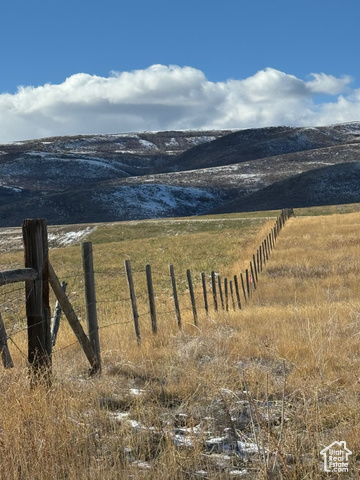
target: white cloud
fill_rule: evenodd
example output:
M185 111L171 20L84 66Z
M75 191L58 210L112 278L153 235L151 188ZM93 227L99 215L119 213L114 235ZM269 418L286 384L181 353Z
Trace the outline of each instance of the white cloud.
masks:
M350 76L344 76L339 79L331 75L325 75L324 73L316 74L314 73L310 75L313 77L313 81L307 82L307 87L314 93L323 93L331 95L336 95L344 91L344 89L352 80Z
M113 72L107 78L83 73L74 74L59 85L46 84L39 87L20 87L16 94L0 94L0 143L11 141L57 135L91 133L110 133L150 130L225 128L242 128L275 125L319 125L360 119L360 91L351 91L349 84L352 80L347 76L339 78L321 73L312 74L309 81L304 81L292 75L270 68L258 72L252 76L244 79L232 79L222 82L210 82L200 70L189 67L154 65L146 69L129 72ZM317 105L315 99L318 94L334 95L333 102Z

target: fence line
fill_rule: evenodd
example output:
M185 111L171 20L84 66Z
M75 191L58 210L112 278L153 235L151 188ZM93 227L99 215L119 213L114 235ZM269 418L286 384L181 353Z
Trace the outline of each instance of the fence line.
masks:
M92 251L90 242L83 243L83 273L66 278L79 278L84 281L86 294L84 306L87 314L88 334L84 333L77 316L69 301L70 295L78 295L76 291L65 294L47 257L42 259L37 268L28 267L0 273L0 286L25 280L27 287L25 301L32 296L41 272L48 270L49 280L63 312L66 316L92 367L100 371L100 352L99 331L116 325L128 325L133 323L137 344L141 346L141 329L157 334L159 328L158 317L164 315L173 316L179 330L183 328L182 312L192 311L195 327L199 324L199 310L204 310L207 317L220 310L226 313L231 311L242 310L248 306L253 295L259 287L261 275L269 260L272 251L276 245L277 239L286 222L293 213L292 209L284 209L276 220L274 225L251 257L247 268L230 278L214 272L200 272L196 283L198 287L194 288L193 276L189 268L185 273L175 274L174 267L170 264L168 273L154 271L149 263L144 269L132 270L130 259L126 260L123 268L111 273L111 278L120 277L127 281L129 296L122 294L119 299L96 299L95 290L94 275L109 275L108 272L94 270L92 263ZM112 302L120 303L128 306L130 315L128 319L97 326L96 304ZM30 336L44 327L44 320L34 318L31 324L7 335L2 325L0 314L0 349L4 366L9 369L12 360L7 357L7 341L10 341L21 351L12 338L16 335L26 330ZM136 293L135 288L134 275L145 275L146 292ZM169 286L161 289L153 288L153 276L169 279ZM148 309L139 313L137 300L147 297ZM158 309L159 304L167 304L158 297L173 299L173 308ZM54 349L53 353L57 353L77 343L77 341L59 349ZM51 348L56 344L51 336ZM179 279L181 284L181 292L178 291ZM115 294L110 288L107 293ZM145 308L143 300L140 305ZM91 285L85 285L89 280ZM90 266L86 265L90 259ZM45 283L42 279L42 288ZM150 320L147 324L146 317Z

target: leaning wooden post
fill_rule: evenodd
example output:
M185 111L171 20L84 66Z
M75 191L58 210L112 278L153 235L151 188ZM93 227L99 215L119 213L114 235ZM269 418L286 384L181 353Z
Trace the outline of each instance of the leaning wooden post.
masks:
M211 275L212 288L214 307L215 311L218 311L218 306L216 288L216 278L214 270L213 272L212 270Z
M149 303L150 309L150 313L152 329L153 334L157 334L157 320L155 302L155 298L152 279L151 269L151 265L147 264L145 267L146 276L148 292Z
M81 346L91 366L90 374L92 374L99 370L97 363L97 358L89 339L85 333L70 302L63 289L55 273L51 264L48 264L49 270L49 278L50 284L69 323Z
M87 326L88 336L96 357L96 365L97 371L93 373L100 373L101 369L100 346L96 304L95 278L94 276L93 257L92 242L82 242L82 256L84 276L85 295Z
M208 314L208 304L207 295L206 280L205 273L203 273L201 274L202 280L203 293L204 299L204 305L207 316Z
M192 308L194 319L194 323L197 327L197 314L195 298L192 281L191 277L191 273L189 269L187 271L187 277L190 295L191 300Z
M169 268L171 278L173 293L173 295L177 320L179 331L182 327L180 310L177 292L176 282L174 270L173 265L170 265Z
M14 365L9 349L8 350L7 337L5 327L2 319L1 312L0 313L0 347L2 362L5 369L14 367Z
M38 276L35 280L25 281L26 305L26 309L28 333L28 358L30 369L30 373L32 386L38 383L42 383L48 386L51 382L51 352L52 348L51 341L50 321L51 315L50 311L49 298L48 245L46 220L42 219L25 219L22 226L25 258L25 268L32 268L38 272Z
M132 307L134 324L136 336L138 344L139 345L141 344L141 340L139 324L139 314L138 314L136 298L134 286L130 260L125 260L125 266L127 277L129 287L130 297Z

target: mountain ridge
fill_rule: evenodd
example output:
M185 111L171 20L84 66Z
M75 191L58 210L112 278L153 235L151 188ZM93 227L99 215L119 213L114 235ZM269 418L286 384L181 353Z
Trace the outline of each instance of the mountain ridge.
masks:
M106 135L81 135L69 137L55 137L0 145L0 226L17 226L27 217L46 217L49 224L62 224L125 220L196 215L236 208L256 210L293 206L315 204L355 203L360 202L357 167L360 161L360 121L324 127L271 127L233 131L225 130L125 133ZM285 194L289 188L298 193L296 198ZM315 195L306 188L306 181L314 187ZM346 190L341 188L341 182L346 183Z

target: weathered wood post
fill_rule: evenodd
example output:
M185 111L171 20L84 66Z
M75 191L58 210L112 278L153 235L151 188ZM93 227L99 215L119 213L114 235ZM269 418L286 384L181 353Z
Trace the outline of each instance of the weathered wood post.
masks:
M194 323L197 327L197 318L198 320L197 314L195 298L193 286L192 282L191 273L189 269L188 269L186 273L187 273L187 277L190 295L192 307L193 315L194 319Z
M229 284L230 288L230 292L231 296L233 309L234 311L236 310L234 297L233 284L233 283L230 279Z
M238 306L241 311L241 304L239 288L238 282L237 275L234 275L234 280L235 290Z
M147 282L148 294L150 310L151 323L153 335L157 333L157 318L156 313L155 298L152 279L151 269L151 265L147 264L145 267L146 277Z
M226 277L224 280L224 285L225 303L225 310L228 311L229 309L229 303L228 286L228 280Z
M206 278L205 273L203 273L201 274L202 280L203 293L204 299L204 305L207 316L208 314L208 306L207 293L206 282Z
M138 345L142 344L141 343L141 340L139 324L139 314L138 314L136 298L133 279L130 260L125 260L125 266L127 277L129 287L130 297L132 307L134 324L136 336Z
M245 303L247 303L247 297L246 293L244 280L243 275L243 273L240 273L241 284L244 297Z
M218 306L216 288L216 278L214 270L213 272L212 270L211 275L212 289L214 306L214 310L217 311L218 311Z
M12 368L15 366L14 365L10 352L8 348L6 330L2 319L1 312L0 313L0 349L2 361L4 368Z
M253 256L253 265L255 277L255 281L258 282L258 272L256 258L254 254Z
M172 285L173 295L175 308L177 319L178 327L180 331L182 327L181 315L180 312L178 297L174 269L173 265L170 265L169 268Z
M25 219L22 226L25 262L25 268L30 268L38 271L38 278L25 282L27 324L28 330L28 358L30 369L30 374L32 386L41 383L47 385L51 384L51 349L52 351L50 324L51 315L49 301L49 281L48 252L47 224L45 219Z
M61 285L57 277L51 264L48 264L49 270L49 280L52 288L66 317L84 352L91 366L90 375L98 371L97 359L92 346L88 337L85 333L72 306Z
M82 256L84 276L85 295L87 326L89 339L96 357L97 374L101 372L100 344L99 337L99 332L97 316L96 299L95 282L93 262L93 257L92 242L82 242Z
M245 271L246 284L247 296L250 300L251 295L250 284L249 271L247 268Z
M219 293L221 304L223 310L225 309L224 302L222 287L220 274L219 276L218 274L218 287Z
M253 265L251 261L250 262L250 268L251 278L254 290L256 290L256 279L255 277Z

